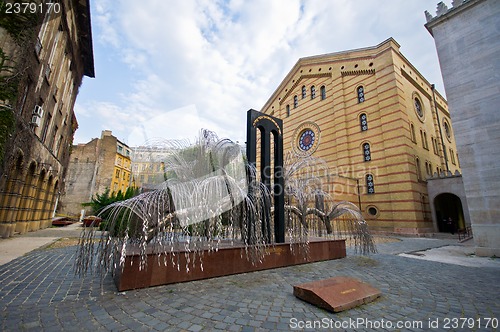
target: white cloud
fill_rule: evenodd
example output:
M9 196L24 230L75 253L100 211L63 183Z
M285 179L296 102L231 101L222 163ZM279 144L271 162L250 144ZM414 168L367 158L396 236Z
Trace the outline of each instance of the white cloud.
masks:
M425 20L423 10L435 8L435 0L390 0L379 2L364 0L302 1L298 0L214 1L207 0L175 1L150 0L146 2L127 0L112 2L105 0L93 6L95 48L106 47L109 56L129 74L126 80L119 82L123 92L107 96L107 100L95 100L89 95L77 101L77 117L91 115L100 128L112 130L123 137L131 132L131 126L139 121L147 131L162 133L160 127L175 125L162 131L181 135L197 125L216 131L219 135L242 141L246 138L246 111L250 108L260 109L284 77L300 57L333 52L375 45L392 36L401 44L403 54L432 82L442 86L433 39L424 28ZM112 77L97 76L95 81L87 84L103 84L103 89L117 83ZM81 134L76 137L83 138L87 129L79 118ZM198 120L188 117L194 109Z

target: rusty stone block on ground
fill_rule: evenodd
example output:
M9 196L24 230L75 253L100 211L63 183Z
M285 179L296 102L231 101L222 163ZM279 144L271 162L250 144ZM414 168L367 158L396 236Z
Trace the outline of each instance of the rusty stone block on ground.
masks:
M293 286L293 292L296 297L317 306L333 312L338 312L350 309L357 306L370 302L381 296L381 292L377 289L366 283L354 278L341 276L302 284Z

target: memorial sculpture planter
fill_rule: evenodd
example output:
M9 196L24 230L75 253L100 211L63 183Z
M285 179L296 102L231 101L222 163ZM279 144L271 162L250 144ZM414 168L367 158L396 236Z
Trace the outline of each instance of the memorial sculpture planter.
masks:
M250 110L248 116L247 159L242 156L240 146L227 139L220 139L210 131L202 131L196 145L183 146L177 141L166 141L159 147L156 141L155 150L161 148L169 151L167 157L158 161L165 169L165 181L157 185L155 189L126 200L109 205L100 214L106 221L106 229L97 245L93 228L88 229L82 236L76 261L76 271L82 275L95 269L103 276L112 272L119 291L280 267L304 263L345 257L345 236L353 239L357 250L363 253L375 250L367 225L357 207L349 202L335 202L323 189L324 183L330 183L328 170L322 161L309 155L282 156L282 120ZM259 129L262 137L274 137L274 145L266 139L261 140L260 167L256 168L256 133ZM271 152L275 154L271 164Z

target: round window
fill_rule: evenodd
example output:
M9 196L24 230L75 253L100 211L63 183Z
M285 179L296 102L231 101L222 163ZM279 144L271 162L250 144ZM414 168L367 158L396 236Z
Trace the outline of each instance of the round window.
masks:
M310 150L313 146L315 141L315 134L311 129L307 129L302 132L299 138L299 146L301 150L306 151Z
M370 206L367 210L368 214L372 216L376 216L378 213L378 211L376 207Z
M308 121L303 123L295 129L293 136L295 137L292 143L292 148L295 153L302 156L311 155L318 147L320 139L320 134L321 134L319 126L317 124Z

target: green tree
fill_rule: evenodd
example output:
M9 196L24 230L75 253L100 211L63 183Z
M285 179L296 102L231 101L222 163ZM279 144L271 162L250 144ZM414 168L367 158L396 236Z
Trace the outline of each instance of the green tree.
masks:
M96 215L100 213L104 208L113 203L125 200L133 197L138 194L138 188L128 187L124 194L121 190L111 193L110 189L106 188L102 194L96 194L92 197L91 201L81 204L85 207L90 206L92 209L92 213ZM102 216L104 220L106 216Z

